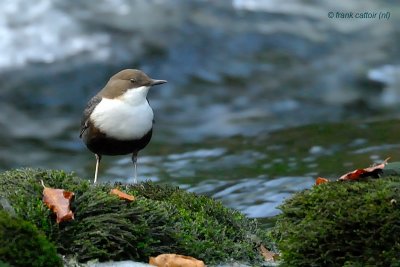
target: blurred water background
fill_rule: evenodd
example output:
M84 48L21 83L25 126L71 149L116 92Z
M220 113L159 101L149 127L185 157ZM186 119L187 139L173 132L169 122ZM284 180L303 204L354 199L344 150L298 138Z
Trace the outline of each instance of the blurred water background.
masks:
M106 82L111 75L124 68L140 68L155 78L168 80L168 84L153 89L148 96L156 119L152 143L139 154L139 180L149 179L162 183L172 183L188 190L209 195L253 217L267 218L280 212L274 208L293 192L311 187L317 175L334 178L350 170L382 160L388 156L399 161L400 70L400 7L396 1L350 0L346 1L272 0L150 0L146 1L124 0L79 1L37 0L33 4L25 0L3 0L0 4L0 170L22 167L55 168L73 172L92 180L95 159L78 138L81 113L86 103ZM129 156L103 158L99 180L131 182L133 171ZM389 18L339 19L336 12L364 12L390 14ZM334 17L329 19L328 12L334 12Z

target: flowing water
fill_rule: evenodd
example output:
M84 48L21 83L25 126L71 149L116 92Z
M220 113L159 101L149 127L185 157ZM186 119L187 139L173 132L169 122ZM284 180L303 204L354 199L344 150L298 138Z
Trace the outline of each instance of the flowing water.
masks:
M111 75L123 68L140 68L156 79L168 79L168 84L153 89L148 96L156 118L152 143L139 154L139 178L177 185L190 191L209 195L253 217L266 218L278 213L276 206L296 191L311 187L318 176L334 179L346 172L391 157L393 161L400 161L398 134L400 92L399 35L400 7L392 1L347 1L339 4L328 1L294 1L262 0L206 1L202 0L102 1L91 2L38 0L34 8L24 0L13 0L0 3L0 49L0 170L21 167L55 168L74 172L87 179L92 179L95 159L78 138L81 113L87 100L100 89ZM132 182L133 168L129 156L104 157L100 171L100 181L115 181ZM391 14L388 19L340 19L335 16L341 12ZM19 16L23 8L25 16Z

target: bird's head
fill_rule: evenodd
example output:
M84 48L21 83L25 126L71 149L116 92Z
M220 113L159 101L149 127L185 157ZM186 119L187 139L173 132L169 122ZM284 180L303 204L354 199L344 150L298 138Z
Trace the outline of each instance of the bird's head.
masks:
M107 84L100 93L102 97L114 99L115 98L122 98L129 101L138 101L146 99L149 89L153 86L168 82L165 80L159 80L153 79L149 77L143 72L139 70L133 69L126 69L117 73L111 77Z

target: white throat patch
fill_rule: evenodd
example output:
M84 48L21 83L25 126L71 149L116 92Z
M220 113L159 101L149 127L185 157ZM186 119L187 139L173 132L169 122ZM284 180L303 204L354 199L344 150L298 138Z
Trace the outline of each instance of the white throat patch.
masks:
M148 91L150 87L144 86L134 89L130 89L121 96L113 99L103 98L101 102L94 109L90 117L95 126L108 136L120 140L127 140L138 139L144 136L152 128L154 115L153 112L146 99Z

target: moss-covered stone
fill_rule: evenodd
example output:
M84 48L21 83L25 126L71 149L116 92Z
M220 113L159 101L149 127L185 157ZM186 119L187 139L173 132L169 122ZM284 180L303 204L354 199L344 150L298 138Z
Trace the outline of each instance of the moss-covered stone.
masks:
M364 180L359 182L333 182L320 185L296 194L279 207L283 213L278 216L276 226L272 233L282 254L283 266L400 266L400 177L388 177L379 179Z
M148 182L135 185L94 185L73 175L60 171L23 169L10 171L0 174L0 197L7 197L18 216L35 224L56 244L59 253L76 258L80 261L96 259L101 261L129 259L147 261L148 257L164 253L186 254L204 260L207 264L231 260L258 263L262 261L258 249L261 243L268 246L265 232L259 229L255 220L250 220L237 211L226 208L219 202L206 197L187 192L175 187ZM76 220L59 224L55 223L54 216L42 202L42 187L39 180L43 180L46 186L75 192L72 208ZM109 194L110 189L116 187L125 192L135 195L137 200L128 202Z
M1 260L0 261L0 267L10 267L12 266L7 263Z
M51 267L62 266L62 262L57 254L55 246L49 242L43 234L39 232L37 228L32 224L21 219L17 218L12 218L9 214L4 211L0 210L0 266L31 266L44 267L48 266Z

